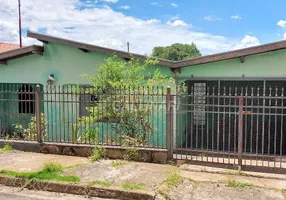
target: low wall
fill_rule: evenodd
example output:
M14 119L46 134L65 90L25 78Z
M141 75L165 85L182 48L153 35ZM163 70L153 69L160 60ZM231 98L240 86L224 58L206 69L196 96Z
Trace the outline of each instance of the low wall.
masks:
M57 143L42 143L22 141L12 140L6 141L8 140L0 140L0 148L2 148L6 143L10 143L14 149L22 151L32 152L39 153L55 154L72 156L89 157L92 153L93 148L94 150L94 145L73 144ZM167 160L167 149L140 148L136 148L137 154L138 152L138 157L137 161L151 162L158 163L165 163ZM124 155L126 155L128 148L116 146L99 146L104 148L106 153L106 157L112 159L123 159Z

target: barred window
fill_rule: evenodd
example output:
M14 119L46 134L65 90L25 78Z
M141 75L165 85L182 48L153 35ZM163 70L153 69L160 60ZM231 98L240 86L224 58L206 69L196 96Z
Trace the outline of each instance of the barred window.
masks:
M25 84L23 84L19 90L18 93L18 109L19 113L32 114L36 113L35 112L35 96L33 88L29 85Z
M89 87L82 87L81 89L83 90L80 95L79 98L80 105L79 106L79 116L82 117L86 117L90 116L91 113L87 110L87 108L93 106L91 105L95 104L93 103L98 101L98 97L97 99L96 95L92 94L86 93L86 89Z

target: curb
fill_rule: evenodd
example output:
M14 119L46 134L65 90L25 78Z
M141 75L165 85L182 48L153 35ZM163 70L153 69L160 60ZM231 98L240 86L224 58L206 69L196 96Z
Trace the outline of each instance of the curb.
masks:
M33 180L30 180L5 176L0 176L0 185L5 185L5 186L25 188L31 190L47 191L49 192L64 193L76 195L82 195L90 197L111 198L125 200L155 200L155 193L147 192L130 191L105 188L100 187L90 186L79 184L69 184L54 182L49 182Z

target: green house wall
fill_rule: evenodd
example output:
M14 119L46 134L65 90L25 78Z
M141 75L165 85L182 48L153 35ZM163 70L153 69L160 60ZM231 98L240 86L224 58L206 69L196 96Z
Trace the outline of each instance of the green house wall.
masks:
M64 91L63 87L70 85L84 85L90 83L88 79L81 77L82 74L87 74L92 75L96 73L100 64L101 64L112 55L95 52L84 52L80 49L59 44L49 43L44 45L44 52L43 56L33 54L31 55L12 60L9 60L7 65L0 65L0 83L14 84L19 83L36 84L40 84L45 91L51 92ZM57 102L57 101L68 100L72 98L73 101L78 101L77 97L62 97L46 94L42 96L44 101L43 106L43 111L48 122L49 139L55 141L70 141L72 138L72 133L73 125L71 122L77 119L79 112L79 107L78 103L69 103L68 105ZM16 108L13 113L16 117L1 114L2 119L6 124L15 124L19 123L25 125L29 122L28 118L33 117L30 115L19 114L17 108L17 95L15 95L2 97L6 99L4 102L0 102L0 108L3 108L3 114L5 112L4 108ZM165 145L165 131L160 129L155 129L153 143ZM172 78L173 74L172 71L167 67L157 65L152 69L148 69L147 75L153 72L151 71L158 69L164 74ZM54 74L55 80L54 85L56 87L48 90L46 88L46 82L50 74ZM166 121L164 117L157 115L153 121L159 127L166 127ZM101 128L101 135L110 130L110 124L98 124ZM16 116L21 116L25 119L25 124ZM46 101L55 101L51 103ZM16 101L8 101L13 99Z
M179 80L182 80L194 78L243 78L241 77L248 78L286 78L286 50L280 50L267 53L254 55L250 56L246 56L242 64L239 58L235 59L228 60L204 64L185 67L181 68L181 73L177 76Z

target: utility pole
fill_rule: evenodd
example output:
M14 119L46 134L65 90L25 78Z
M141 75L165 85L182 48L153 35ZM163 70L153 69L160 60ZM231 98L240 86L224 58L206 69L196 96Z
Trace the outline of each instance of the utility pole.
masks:
M19 21L19 37L20 47L22 47L22 37L21 22L21 8L20 10L21 5L20 0L18 0L18 7Z
M130 49L128 48L130 48L130 44L131 43L127 42L127 51L128 53Z

